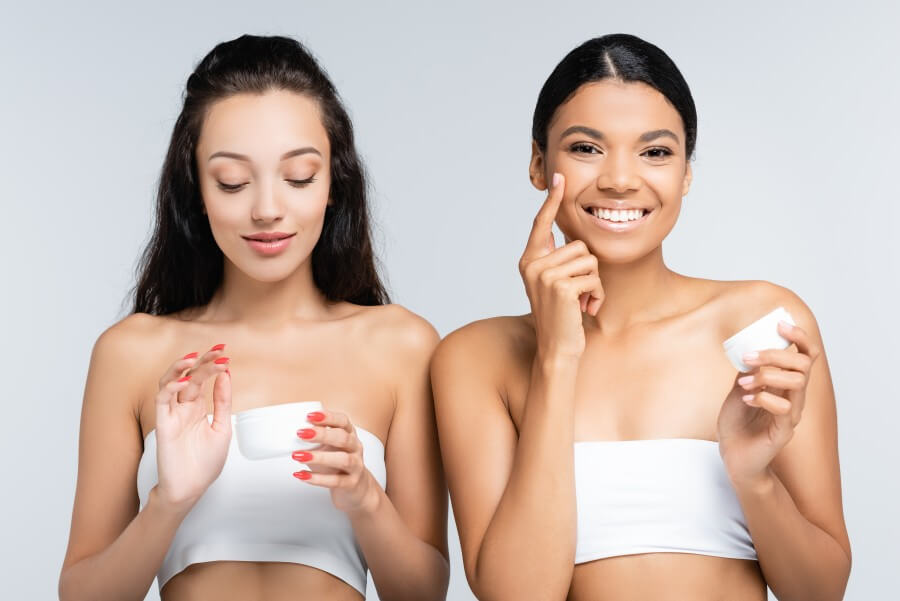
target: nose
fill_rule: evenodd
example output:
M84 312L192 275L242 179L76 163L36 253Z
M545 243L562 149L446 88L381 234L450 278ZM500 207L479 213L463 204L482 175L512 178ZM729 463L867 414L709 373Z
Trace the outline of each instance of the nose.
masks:
M634 158L611 153L602 163L596 182L598 190L620 194L638 190L641 186L641 180L635 168Z
M256 188L256 192L251 209L251 218L254 222L265 223L271 223L276 222L282 219L284 215L284 206L279 196L271 182L261 182Z

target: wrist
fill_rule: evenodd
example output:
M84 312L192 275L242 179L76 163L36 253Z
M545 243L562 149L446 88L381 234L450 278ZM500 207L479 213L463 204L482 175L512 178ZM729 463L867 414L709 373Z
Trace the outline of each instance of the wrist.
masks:
M760 472L749 474L743 474L737 475L729 474L732 484L739 496L744 496L749 495L757 497L768 495L774 490L777 478L770 468L768 466Z
M365 491L359 504L346 512L351 519L360 519L375 515L378 511L382 502L383 491L367 468L362 477L365 481Z
M196 500L175 500L168 497L165 492L160 490L158 483L149 491L147 507L152 507L164 516L173 519L180 521L188 514L196 502Z
M577 353L555 349L541 349L539 348L535 354L534 365L541 375L548 376L567 373L577 369L581 358L581 353Z

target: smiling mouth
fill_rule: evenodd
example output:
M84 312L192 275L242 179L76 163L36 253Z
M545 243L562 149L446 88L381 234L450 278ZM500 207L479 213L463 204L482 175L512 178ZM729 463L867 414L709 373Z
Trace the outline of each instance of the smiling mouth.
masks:
M583 207L585 212L600 220L611 223L627 223L640 220L649 214L652 210L642 209L612 210L599 207Z

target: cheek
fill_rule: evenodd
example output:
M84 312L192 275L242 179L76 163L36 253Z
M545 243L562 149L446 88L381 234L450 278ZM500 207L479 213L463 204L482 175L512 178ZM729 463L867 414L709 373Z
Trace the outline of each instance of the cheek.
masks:
M660 167L649 169L643 174L643 178L646 184L663 203L670 203L676 201L680 201L682 197L684 177L684 167L681 165L671 165L673 166Z

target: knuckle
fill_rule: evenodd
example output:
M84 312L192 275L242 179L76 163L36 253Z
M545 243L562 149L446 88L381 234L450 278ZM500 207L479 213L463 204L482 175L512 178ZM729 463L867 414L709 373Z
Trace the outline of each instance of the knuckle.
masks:
M580 253L580 254L587 253L588 249L586 244L581 240L576 240L571 243L573 249Z

